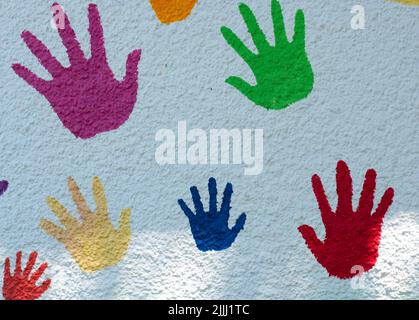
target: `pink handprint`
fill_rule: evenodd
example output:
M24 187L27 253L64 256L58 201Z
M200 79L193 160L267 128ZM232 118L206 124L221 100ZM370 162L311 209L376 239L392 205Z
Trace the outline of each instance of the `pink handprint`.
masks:
M99 12L95 4L90 4L88 8L89 24L89 31L91 39L91 57L86 59L66 14L64 14L64 28L60 27L61 19L54 19L58 32L67 51L70 63L70 67L64 67L51 53L48 48L29 31L24 31L21 36L24 41L33 54L37 57L40 63L49 71L53 78L49 81L40 78L25 67L16 63L12 67L16 74L22 78L40 93L45 96L64 125L68 129L77 137L84 139L90 138L101 133L119 128L129 117L136 102L138 87L138 66L141 56L141 50L136 50L129 54L126 64L126 77L121 81L116 80L107 62L103 33ZM53 7L57 8L58 4L54 2Z
M371 214L373 208L374 194L376 186L376 171L370 168L366 174L358 208L354 211L352 207L352 181L349 169L344 161L339 161L336 170L336 179L338 200L336 212L332 211L321 181L318 175L312 176L312 185L319 207L326 232L326 236L324 241L319 240L313 228L307 225L303 225L298 228L309 248L320 264L327 270L330 275L343 279L351 278L356 275L354 267L359 268L365 272L371 269L376 263L381 236L381 228L384 217L392 202L395 191L390 187L386 190L375 212Z
M3 295L6 300L36 300L49 288L51 281L50 279L43 281L41 285L37 287L36 283L43 274L48 265L47 263L43 263L31 276L31 274L37 258L37 252L32 252L29 257L29 259L25 268L22 273L21 261L22 257L22 253L20 250L16 255L16 263L13 277L10 272L10 259L6 258L4 269Z

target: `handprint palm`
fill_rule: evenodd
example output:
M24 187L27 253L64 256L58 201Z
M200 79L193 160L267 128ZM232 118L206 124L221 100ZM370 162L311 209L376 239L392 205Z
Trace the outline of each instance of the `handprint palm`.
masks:
M227 184L224 192L222 204L219 213L217 209L217 188L215 178L210 178L208 185L210 199L209 200L209 212L205 212L203 206L198 189L194 186L190 189L195 207L196 213L195 215L181 198L177 201L189 220L192 233L198 249L202 251L217 250L217 251L229 248L235 240L239 232L243 229L246 219L246 214L242 213L237 220L235 225L230 230L228 223L231 209L230 204L233 191L231 183Z
M16 255L16 264L14 273L12 277L10 270L10 259L6 258L4 269L3 295L6 300L36 300L49 288L51 281L50 279L44 280L39 287L36 283L43 274L48 265L47 263L41 264L39 268L31 275L34 266L37 258L37 252L33 252L31 253L26 266L22 273L21 265L22 253L20 250Z
M315 174L312 179L313 190L316 196L324 225L326 230L326 236L324 241L319 240L313 228L307 225L301 225L299 229L309 248L320 264L327 269L330 275L343 279L352 277L356 275L352 268L356 266L361 266L365 272L371 269L376 263L381 235L381 228L384 217L392 201L394 193L393 188L387 188L374 214L372 214L374 195L376 184L376 173L373 169L369 169L366 174L362 192L357 210L352 210L352 182L349 169L344 161L339 161L336 171L336 177L338 200L336 212L333 213L319 177Z
M49 221L44 219L41 220L40 227L48 234L64 244L84 272L93 272L118 263L123 257L127 250L131 236L130 221L131 209L123 209L120 218L120 229L115 229L109 219L106 199L104 189L98 177L93 179L93 193L96 205L96 212L92 212L74 180L69 177L68 184L74 201L82 218L81 222L74 218L66 209L66 208L55 199L51 197L47 198L48 205L58 218L65 228L60 227Z
M84 139L91 138L97 134L119 128L130 116L136 101L138 86L138 74L137 67L141 54L140 50L133 51L128 57L126 67L126 75L123 81L116 80L107 62L102 27L98 10L92 3L89 7L89 30L91 37L91 58L86 59L80 47L79 43L66 15L64 15L64 28L60 28L57 21L58 31L66 48L71 65L65 69L44 44L28 31L22 32L22 37L31 51L51 74L54 79L47 81L39 78L25 67L19 64L12 65L15 72L48 100L65 127L71 131L75 136Z
M243 59L253 71L256 81L256 85L252 86L241 78L235 76L227 78L226 82L234 87L257 105L270 109L282 109L308 96L312 90L314 79L312 68L305 51L305 24L303 11L298 10L295 19L295 25L293 41L289 43L286 33L280 5L276 0L272 0L272 14L275 36L275 45L271 46L260 28L254 15L250 8L244 4L240 4L240 11L258 51L258 54L251 52L232 30L226 27L221 27L221 32L228 43Z

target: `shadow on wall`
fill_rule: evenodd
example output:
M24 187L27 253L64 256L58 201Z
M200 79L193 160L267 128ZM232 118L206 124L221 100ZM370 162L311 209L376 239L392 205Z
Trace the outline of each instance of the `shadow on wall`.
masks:
M254 263L260 267L256 269L245 264L242 256L233 247L226 251L202 253L194 246L194 241L189 232L143 232L134 237L126 256L119 265L91 274L83 273L66 250L51 249L43 255L42 259L46 259L51 263L46 276L52 279L51 287L40 299L86 299L94 297L98 299L207 299L228 298L233 292L235 297L277 299L315 298L332 299L337 294L346 299L390 299L418 299L419 286L417 280L419 273L419 253L417 247L419 240L418 214L414 212L400 212L388 217L384 224L379 258L375 267L365 275L365 286L358 289L351 288L351 280L342 280L328 276L327 272L310 256L311 263L307 263L306 247L296 231L286 250L294 254L284 254L283 250L276 252L272 250L261 251ZM241 272L245 272L249 282L244 282ZM0 248L3 257L7 256L7 252Z
M47 276L53 279L50 290L46 292L42 299L139 299L216 299L222 297L224 285L229 281L229 265L232 255L237 255L232 247L227 251L202 253L196 247L190 232L171 232L165 233L144 231L134 236L127 254L119 264L94 273L83 273L67 251L61 250L60 254L49 257L50 265ZM56 253L58 248L49 250Z
M418 299L419 285L417 280L419 277L419 254L417 254L417 244L419 241L419 215L414 212L400 212L390 215L384 221L378 260L374 268L364 274L363 280L356 277L349 280L341 280L334 277L328 277L324 271L321 275L317 271L317 267L311 268L311 276L304 277L302 276L295 280L301 285L304 286L309 298L316 298L335 299L334 295L338 295L343 299ZM308 266L303 268L308 274L310 271ZM302 286L297 291L298 295L301 296Z
M134 238L120 271L120 281L114 291L118 293L112 298L119 299L218 299L223 291L223 287L228 278L228 262L234 254L234 248L219 252L200 252L196 247L190 232L171 232L165 233L144 231Z
M117 292L117 288L120 281L120 267L109 268L95 273L88 273L82 272L78 265L74 261L70 254L65 250L59 250L59 248L54 248L54 258L50 258L51 262L48 271L48 275L52 280L51 286L41 299L46 300L63 300L108 299L113 299Z
M253 285L242 286L251 290L254 295L248 298L252 299L335 299L337 295L342 299L418 299L419 285L417 281L419 274L419 252L418 248L419 238L419 215L414 212L399 212L395 214L390 214L384 221L379 255L376 265L368 272L364 274L363 284L358 277L344 280L329 276L326 270L317 262L313 256L307 256L304 242L300 241L298 231L290 234L290 238L286 245L280 247L272 240L268 239L264 242L265 248L271 247L271 249L258 253L257 260L258 270L249 267L247 272L254 270L255 274L246 276ZM235 266L234 272L237 273L239 266L235 261L234 255L230 264L229 276L234 277L232 267ZM226 296L231 289L238 289L233 287L231 279L223 289ZM248 297L246 291L242 290L241 297Z

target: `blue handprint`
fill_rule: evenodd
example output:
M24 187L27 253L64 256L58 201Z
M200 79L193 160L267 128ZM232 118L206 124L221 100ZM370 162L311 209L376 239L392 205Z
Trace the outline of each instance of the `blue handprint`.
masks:
M203 206L199 192L196 186L190 188L196 212L195 215L181 198L178 201L179 205L189 219L191 230L197 246L199 250L204 251L214 250L219 251L229 248L235 240L238 234L244 227L246 219L246 214L242 213L236 221L236 224L230 229L228 225L230 210L231 197L233 192L233 188L231 183L227 183L224 193L220 211L217 211L217 188L215 178L210 178L208 183L209 197L209 212L205 212Z

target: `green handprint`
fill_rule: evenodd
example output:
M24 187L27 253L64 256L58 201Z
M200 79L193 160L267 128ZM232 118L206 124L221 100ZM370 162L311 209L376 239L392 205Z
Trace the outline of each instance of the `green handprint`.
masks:
M285 30L281 7L277 0L272 0L272 15L275 39L274 47L268 42L253 13L247 5L242 3L238 7L258 51L257 55L248 49L232 30L223 26L221 31L226 41L243 59L253 71L256 81L256 85L252 86L241 78L233 76L228 78L226 82L234 87L256 104L269 109L282 109L308 96L312 90L314 81L313 71L305 50L305 25L304 14L302 10L298 10L295 17L295 24L293 40L289 43Z

